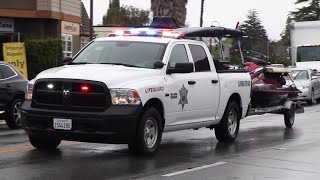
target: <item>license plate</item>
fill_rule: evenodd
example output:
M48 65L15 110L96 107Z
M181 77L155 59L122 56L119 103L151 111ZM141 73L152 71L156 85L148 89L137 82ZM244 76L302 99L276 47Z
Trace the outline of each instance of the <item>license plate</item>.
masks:
M54 118L53 121L53 125L54 129L63 130L71 130L72 128L72 120L70 119L64 119L58 118Z

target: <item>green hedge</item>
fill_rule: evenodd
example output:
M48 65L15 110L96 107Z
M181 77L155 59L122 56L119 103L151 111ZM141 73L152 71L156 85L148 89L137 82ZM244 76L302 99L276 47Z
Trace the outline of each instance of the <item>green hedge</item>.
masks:
M44 70L62 65L63 57L63 52L62 41L59 39L52 38L48 38L46 39L25 39L26 53L27 56L28 74L29 79L33 79L39 73Z

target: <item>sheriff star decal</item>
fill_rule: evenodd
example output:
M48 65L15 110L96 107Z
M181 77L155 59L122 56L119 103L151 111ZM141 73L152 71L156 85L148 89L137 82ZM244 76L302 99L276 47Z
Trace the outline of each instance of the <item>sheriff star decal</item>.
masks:
M181 90L179 90L180 96L179 104L183 105L182 106L182 110L183 110L185 105L188 104L188 98L187 100L188 94L188 89L185 88L183 84L183 88L182 86Z

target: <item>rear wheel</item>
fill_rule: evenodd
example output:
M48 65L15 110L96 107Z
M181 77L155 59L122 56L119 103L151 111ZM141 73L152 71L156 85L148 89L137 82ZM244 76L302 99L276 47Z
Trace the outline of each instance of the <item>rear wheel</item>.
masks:
M11 104L7 110L5 119L6 123L9 128L14 129L21 128L21 112L22 99L18 98L11 103Z
M30 142L32 145L33 146L38 149L48 149L46 150L55 149L61 142L61 140L56 138L48 137L42 136L44 137L34 136L29 135L29 138Z
M154 155L157 151L161 141L162 135L162 121L161 116L157 109L156 109L152 107L145 110L143 114L137 129L137 134L134 138L129 144L129 150L134 153L138 154L147 155Z
M228 104L225 112L220 122L215 129L215 131L216 139L220 142L233 142L237 137L239 131L240 119L240 109L237 103L233 101Z
M295 110L292 106L290 109L286 109L284 113L284 121L287 128L292 128L293 125L295 120Z

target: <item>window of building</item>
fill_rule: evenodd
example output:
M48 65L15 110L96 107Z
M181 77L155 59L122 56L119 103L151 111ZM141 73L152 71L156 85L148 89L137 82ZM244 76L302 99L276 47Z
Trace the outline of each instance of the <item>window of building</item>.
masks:
M206 53L203 47L199 45L189 45L190 50L192 55L195 67L195 71L197 72L210 71L210 67L208 58Z
M179 45L177 45L173 47L169 61L169 68L171 68L175 67L175 64L178 63L185 63L189 62L188 56L186 50L185 46L181 44Z
M5 79L13 77L17 75L16 72L14 72L12 68L6 65L0 65L0 69L2 73L1 72L0 78L2 74L2 78L0 79Z
M73 56L72 52L73 46L72 48L73 39L72 35L66 34L62 34L62 36L61 36L63 44L62 43L63 49L64 57L71 57Z

